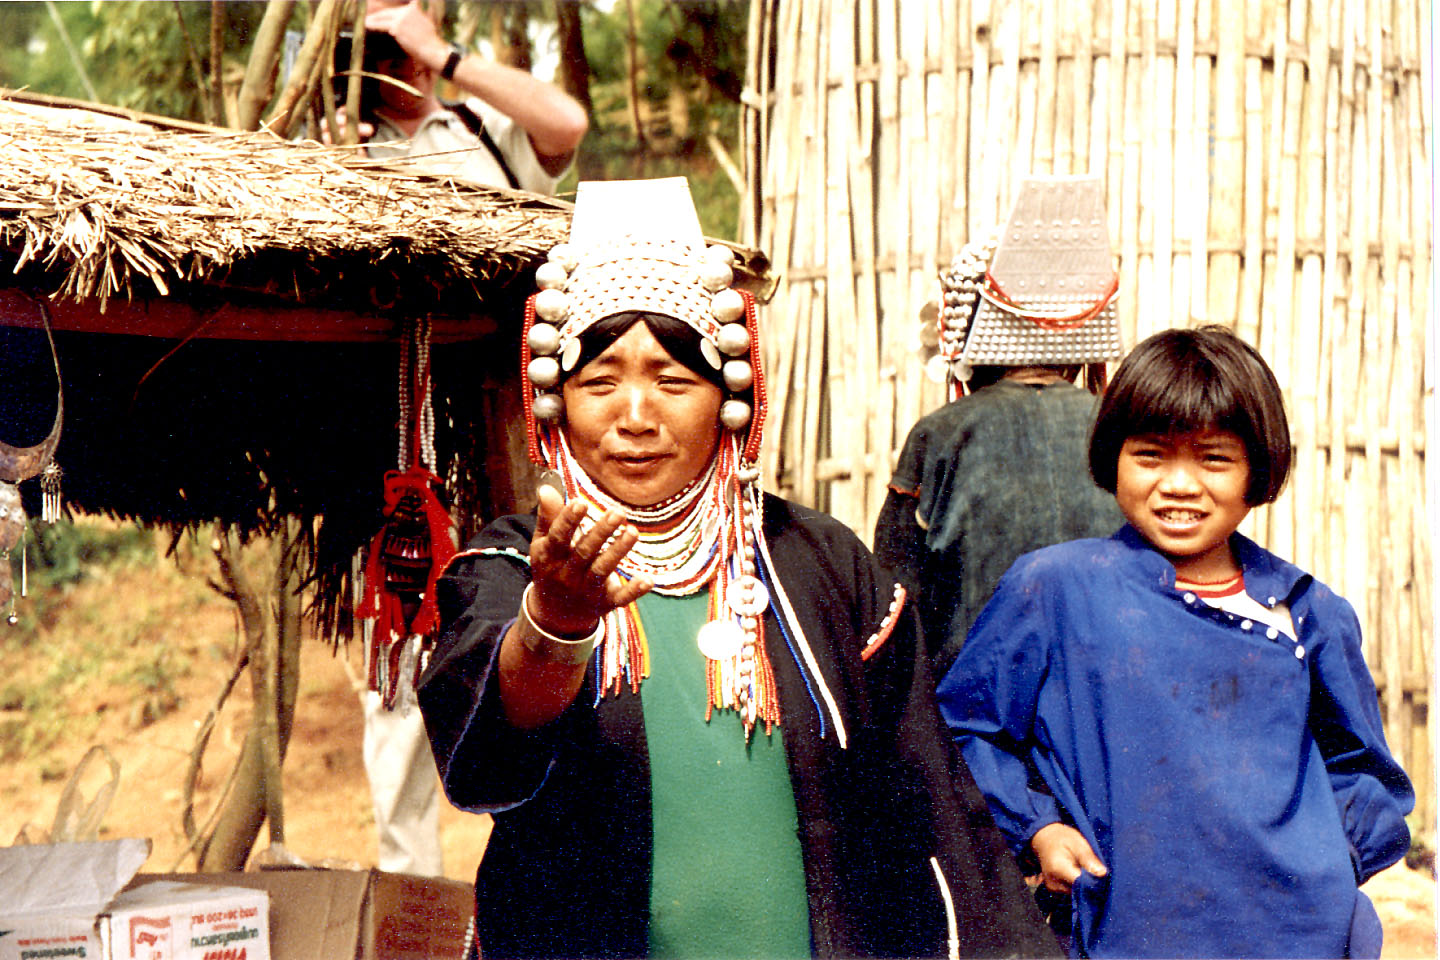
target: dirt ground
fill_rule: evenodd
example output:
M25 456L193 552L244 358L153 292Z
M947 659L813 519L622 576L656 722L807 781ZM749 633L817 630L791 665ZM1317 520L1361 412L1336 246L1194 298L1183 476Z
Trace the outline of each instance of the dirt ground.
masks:
M194 858L185 856L181 819L183 778L198 727L210 710L225 673L223 661L212 660L209 667L187 671L174 680L175 708L148 725L138 713L126 686L107 682L85 682L70 709L99 718L90 734L65 738L41 754L6 759L0 782L0 844L11 844L22 829L42 837L52 821L68 776L93 742L107 746L121 767L119 787L102 821L100 837L147 836L154 846L144 871L193 870ZM361 757L361 711L356 684L362 668L357 649L336 657L324 643L307 641L304 648L297 718L284 769L286 844L290 852L315 865L372 866L376 860L373 819ZM1402 862L1366 884L1386 927L1385 958L1436 957L1436 881L1430 873L1408 869ZM235 703L222 713L205 760L203 781L197 797L197 816L204 818L243 738L248 715L248 681L241 681ZM463 880L471 879L489 833L489 820L445 807L441 817L446 876ZM157 618L168 635L234 637L233 618L224 604L196 601L185 612ZM0 674L12 675L22 667L14 662L0 663ZM93 793L96 778L87 777L82 785ZM14 712L0 709L0 721L14 718Z

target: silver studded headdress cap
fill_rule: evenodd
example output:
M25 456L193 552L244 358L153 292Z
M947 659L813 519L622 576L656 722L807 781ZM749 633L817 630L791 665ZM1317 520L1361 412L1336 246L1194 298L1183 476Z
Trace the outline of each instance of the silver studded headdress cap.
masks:
M1028 177L1022 184L1007 225L992 243L969 244L942 274L941 351L959 380L968 378L968 367L981 365L1078 364L1106 362L1122 356L1114 298L1117 285L1106 223L1102 181L1097 176Z
M702 352L733 395L753 390L756 402L763 405L763 387L753 327L754 313L745 296L732 287L734 254L726 246L706 246L685 178L632 181L590 181L579 183L569 241L550 250L548 260L536 270L537 293L531 300L524 353L534 419L553 422L562 415L562 400L554 389L579 359L582 335L596 322L621 312L636 311L664 314L684 322L700 335ZM747 452L758 443L760 420L746 401L733 397L723 403L720 417L726 429L748 432Z

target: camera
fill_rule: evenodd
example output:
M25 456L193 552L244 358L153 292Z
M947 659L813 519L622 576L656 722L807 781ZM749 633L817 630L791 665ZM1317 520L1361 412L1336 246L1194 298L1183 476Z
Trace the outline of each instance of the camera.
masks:
M392 35L382 32L367 32L365 36L365 46L362 70L367 73L376 73L380 61L404 58L408 55ZM343 31L337 37L332 64L334 75L333 88L337 105L344 105L348 93L349 75L354 38L350 31ZM361 92L362 116L378 101L378 81L366 76L362 82Z
M408 56L392 35L384 32L374 31L365 34L364 70L372 72L380 60L399 59ZM332 66L337 74L349 70L354 39L352 31L342 31L337 38Z

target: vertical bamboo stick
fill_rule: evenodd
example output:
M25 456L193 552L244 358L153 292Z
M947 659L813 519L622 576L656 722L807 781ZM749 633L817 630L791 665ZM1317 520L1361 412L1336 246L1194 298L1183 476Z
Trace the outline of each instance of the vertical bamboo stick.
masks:
M1309 418L1314 404L1296 407L1297 380L1309 375L1310 369L1298 370L1295 363L1297 337L1307 337L1310 331L1295 321L1294 309L1299 293L1296 271L1297 241L1300 214L1299 201L1302 118L1305 93L1305 63L1288 56L1290 42L1304 40L1306 28L1306 0L1293 0L1287 18L1282 9L1276 12L1275 37L1286 53L1276 52L1276 75L1284 74L1284 95L1273 98L1277 106L1283 104L1283 116L1277 117L1278 137L1278 182L1274 191L1278 210L1275 263L1275 295L1272 310L1271 333L1267 339L1277 366L1285 372L1282 379L1301 452L1313 432ZM1276 513L1271 536L1272 547L1283 556L1296 557L1297 513L1304 514L1311 509L1309 477L1292 487L1290 503Z
M1410 247L1413 259L1408 288L1412 329L1409 367L1405 375L1413 432L1426 428L1427 399L1433 394L1426 361L1433 356L1430 338L1433 317L1429 281L1432 269L1432 168L1425 152L1431 136L1425 91L1432 89L1427 75L1431 60L1422 53L1402 84L1406 94L1406 146L1411 177L1410 192ZM1423 459L1415 448L1413 437L1408 448L1402 440L1401 459L1409 461L1408 502L1418 506L1411 511L1410 548L1412 560L1417 626L1410 638L1414 652L1412 667L1422 677L1433 677L1434 600L1430 518L1435 504L1428 499L1432 488L1426 481L1434 446L1427 444ZM1417 704L1414 737L1416 759L1409 768L1415 781L1429 786L1417 790L1417 821L1433 828L1437 817L1433 748L1435 742L1433 685L1425 692L1423 706ZM1413 51L1430 36L1428 17L1432 11L1429 3L1416 3L1413 16L1417 24ZM1436 436L1432 426L1427 436Z
M1390 58L1386 17L1381 10L1371 8L1370 33L1372 78L1370 100L1375 137L1370 146L1378 182L1370 192L1376 219L1375 239L1380 249L1377 322L1368 326L1374 333L1374 341L1367 340L1367 352L1374 347L1376 376L1367 405L1369 420L1366 443L1367 459L1373 457L1375 462L1367 465L1377 488L1395 476L1379 450L1378 435L1392 424L1394 371L1397 325L1396 279L1399 265L1399 232L1393 228L1398 217L1396 160L1392 134L1393 99L1387 62ZM1387 497L1382 499L1385 516L1374 558L1379 574L1377 611L1380 615L1387 684L1391 691L1383 706L1387 736L1404 751L1410 727L1404 715L1403 654L1400 644L1398 605L1392 601L1399 598L1402 579L1394 564L1397 528L1396 505Z
M1152 252L1150 263L1149 293L1140 300L1144 309L1155 313L1160 324L1166 327L1174 325L1176 318L1172 299L1174 264L1173 240L1176 214L1173 191L1177 124L1175 43L1177 33L1176 10L1173 0L1153 5L1153 16L1144 18L1143 42L1146 71L1150 78L1144 85L1148 105L1151 157L1142 159L1143 183L1148 195L1144 204L1149 221L1142 233L1142 243L1147 239Z
M1055 13L1056 20L1043 29L1056 32L1055 45L1056 67L1052 108L1054 112L1052 123L1054 140L1053 171L1059 174L1076 174L1074 112L1077 105L1077 74L1080 68L1077 30L1086 18L1084 12L1087 5L1079 0L1058 0L1058 8Z
M799 31L799 18L806 5L798 0L778 6L777 12L784 14L775 37L790 44L777 51L774 88L760 93L771 102L771 127L763 143L766 193L762 207L764 222L761 234L772 259L782 270L782 281L768 314L764 340L773 424L761 461L767 482L781 484L780 465L785 462L790 473L785 482L791 487L796 487L795 460L785 456L793 447L796 422L791 416L796 383L803 375L803 368L797 373L796 362L801 290L787 276L794 266L805 261L800 246L809 239L796 237L795 220L799 203L800 183L808 155L793 140L809 128L805 123L814 107L800 96L799 53L802 38L813 35Z
M1328 3L1310 1L1310 19L1305 29L1307 72L1305 82L1297 209L1304 246L1300 275L1300 290L1295 326L1295 375L1292 385L1298 429L1297 443L1305 474L1298 485L1295 552L1296 557L1316 557L1321 526L1315 522L1324 505L1324 469L1320 447L1321 345L1324 341L1325 307L1324 245L1320 242L1325 230L1324 219L1328 202L1325 179L1326 116L1327 86L1330 80Z
M1238 317L1238 292L1240 287L1244 218L1245 189L1250 179L1247 175L1244 97L1246 86L1245 31L1245 0L1216 0L1216 53L1213 106L1214 114L1213 176L1209 224L1210 264L1208 317L1211 321L1233 325Z
M1243 258L1240 280L1240 295L1235 314L1225 321L1234 324L1238 333L1249 342L1258 344L1262 292L1266 195L1264 168L1265 121L1264 110L1268 95L1263 85L1261 61L1259 57L1245 57L1246 98L1245 103L1245 135L1243 225Z
M1057 0L1040 0L1032 5L1038 16L1032 32L1026 35L1038 41L1038 61L1034 70L1034 131L1032 161L1028 172L1051 174L1066 168L1057 166L1056 117L1058 64L1057 57L1058 33L1064 29L1057 15Z
M806 135L810 172L805 182L804 228L813 247L806 263L813 291L809 316L802 318L801 335L807 338L803 415L798 440L802 486L814 506L824 510L831 509L831 486L816 479L821 460L829 453L827 421L825 417L829 346L826 326L830 308L830 289L824 273L830 250L826 219L826 188L828 177L825 133L828 126L826 52L831 10L830 0L810 0L816 11L806 23L819 25L810 31L814 40L806 43L805 77L814 107L814 120Z
M981 231L988 228L988 213L985 204L991 195L986 189L986 148L989 144L988 123L990 112L991 39L993 32L990 0L974 0L972 7L972 21L970 27L973 55L968 162L967 169L968 223L967 238L978 236Z
M826 109L822 53L823 29L802 30L796 69L800 100L805 109L798 135L803 159L797 192L794 233L796 255L794 262L802 267L807 288L806 312L799 314L795 332L797 346L795 430L787 439L788 460L798 477L797 487L801 501L818 506L825 496L817 486L815 473L820 456L820 429L823 384L820 374L824 361L824 325L826 288L819 275L826 256L822 194L813 185L825 183L823 136ZM809 8L800 12L806 25L822 22L827 16L825 0L803 0L794 5Z
M1154 330L1154 316L1139 301L1141 264L1140 239L1141 198L1141 151L1144 123L1142 112L1142 86L1144 79L1144 66L1140 57L1127 57L1123 69L1124 95L1122 172L1119 202L1121 230L1118 237L1123 265L1120 281L1119 300L1121 307L1121 333L1123 341L1133 344Z
M1092 48L1094 53L1090 60L1092 91L1086 100L1091 114L1088 129L1087 171L1102 178L1106 185L1107 225L1111 238L1118 235L1114 229L1117 223L1112 206L1113 199L1118 196L1118 185L1112 183L1109 174L1109 163L1111 130L1115 120L1111 105L1111 92L1113 81L1110 35L1112 23L1107 0L1094 0L1095 4L1092 26L1095 34Z
M1013 187L1015 168L1029 163L1029 151L1022 157L1020 151L1013 149L1018 113L1017 91L1018 87L1020 10L1013 6L1001 7L994 25L994 47L1000 58L999 64L993 67L989 91L989 116L984 153L988 161L981 171L981 199L988 216L983 229L987 230L997 221L996 209L1008 209L1009 192Z
M1197 14L1195 0L1180 0L1175 14L1174 107L1176 118L1170 191L1172 197L1173 223L1170 231L1174 244L1173 265L1170 269L1172 287L1171 326L1187 326L1190 319L1195 256L1204 257L1203 245L1197 252L1194 222L1202 216L1207 192L1195 189L1193 185L1204 182L1203 157L1209 150L1202 150L1200 115L1196 110L1195 87L1196 62L1195 41Z
M831 483L832 510L851 522L863 512L865 480L862 467L871 410L870 388L873 384L873 351L865 348L874 341L868 336L861 336L856 315L853 262L854 245L849 223L852 206L849 148L854 136L854 35L855 0L831 0L836 13L821 26L825 36L822 58L822 94L826 103L826 122L822 129L825 161L824 216L827 253L834 253L823 261L826 277L826 341L827 347L826 398L832 412L829 423L830 457L847 464L849 470Z
M1069 161L1063 172L1075 174L1096 173L1100 170L1092 162L1091 154L1092 124L1091 103L1098 90L1093 67L1096 42L1096 23L1094 13L1093 0L1073 0L1067 20L1069 27L1067 41L1071 62L1069 86L1062 88L1070 91L1068 107L1071 116ZM1062 108L1068 105L1062 100Z
M1187 321L1192 325L1202 318L1207 317L1210 274L1209 225L1213 191L1208 189L1196 192L1195 210L1190 227L1189 241L1191 249L1190 299L1187 312ZM1212 105L1213 58L1197 51L1193 61L1195 66L1193 115L1196 132L1194 146L1198 158L1195 182L1210 184L1215 176L1213 153L1210 147L1210 121ZM1206 50L1214 50L1216 46L1214 0L1198 0L1195 11L1195 34L1197 45L1203 44Z

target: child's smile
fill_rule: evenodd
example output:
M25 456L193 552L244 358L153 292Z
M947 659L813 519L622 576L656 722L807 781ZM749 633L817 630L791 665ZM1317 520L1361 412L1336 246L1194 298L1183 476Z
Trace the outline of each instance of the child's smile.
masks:
M1122 446L1117 466L1116 499L1127 520L1176 566L1177 576L1192 580L1210 580L1231 576L1238 571L1227 540L1251 509L1244 499L1249 481L1249 467L1244 443L1237 434L1220 429L1180 434L1138 435L1128 438Z

